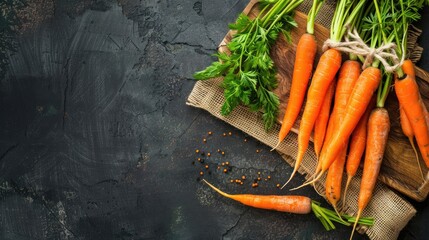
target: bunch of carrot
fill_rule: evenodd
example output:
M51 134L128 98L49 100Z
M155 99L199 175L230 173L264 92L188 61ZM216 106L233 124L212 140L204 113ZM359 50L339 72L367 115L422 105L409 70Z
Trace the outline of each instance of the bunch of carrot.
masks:
M358 170L362 157L364 158L363 174L359 193L357 219L359 218L371 199L381 167L390 129L389 113L385 107L386 100L394 82L394 88L401 107L401 127L415 150L413 139L415 137L420 154L429 168L429 131L428 112L421 98L411 61L406 60L406 38L409 24L419 18L419 11L423 6L423 1L415 0L394 2L390 1L338 0L330 31L330 42L341 42L346 32L346 26L357 31L369 48L374 49L390 45L395 52L394 56L386 59L372 58L364 55L358 56L348 51L350 59L343 62L342 53L334 47L324 51L313 74L310 62L314 62L314 53L308 49L316 48L314 43L310 42L306 45L298 43L291 92L280 132L277 147L288 134L302 107L303 99L307 97L298 133L298 151L293 172L284 186L293 178L302 161L310 140L311 134L314 130L314 147L318 161L316 171L309 181L299 187L315 183L326 173L326 197L340 216L336 206L341 196L343 172L346 168L347 178L344 196L352 179ZM310 86L306 87L311 74L312 76ZM299 63L301 59L306 59L306 64ZM363 71L359 60L364 60ZM308 55L297 54L306 51ZM295 84L301 87L294 88Z

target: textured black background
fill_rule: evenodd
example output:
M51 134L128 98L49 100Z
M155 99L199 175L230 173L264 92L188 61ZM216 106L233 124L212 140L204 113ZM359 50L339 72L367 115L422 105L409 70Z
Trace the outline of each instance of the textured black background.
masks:
M215 60L212 56L227 30L227 23L232 22L249 1L242 0L158 0L104 0L68 0L9 0L0 4L8 14L1 22L0 137L0 239L285 239L348 239L350 228L338 226L337 230L327 233L313 215L295 215L248 208L219 196L197 180L200 171L205 172L205 178L226 191L234 193L286 194L275 187L289 176L291 169L276 153L269 152L269 148L201 110L186 106L185 102L194 84L192 73L203 68ZM428 233L426 226L429 213L427 202L414 203L419 213L401 233L400 239L424 239ZM328 206L310 187L296 192L313 198ZM262 181L257 189L249 187L259 171L263 179L270 175L272 180ZM216 168L218 163L230 161L230 172L226 175ZM243 186L230 184L229 180L244 175L248 178ZM426 51L419 65L429 71L429 56ZM424 31L420 42L426 49L428 32ZM424 30L428 18L427 12L420 24ZM296 185L304 180L298 175L291 184ZM203 158L209 170L197 161L198 156ZM205 152L205 157L195 153L196 148ZM217 153L217 149L224 151L226 156ZM356 239L366 238L357 234Z

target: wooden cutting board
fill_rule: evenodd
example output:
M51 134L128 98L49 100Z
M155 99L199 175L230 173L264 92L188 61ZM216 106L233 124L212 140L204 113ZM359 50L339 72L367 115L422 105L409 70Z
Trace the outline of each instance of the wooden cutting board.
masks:
M385 106L390 113L391 127L386 151L379 177L379 180L394 189L417 201L422 201L427 197L429 190L428 169L419 155L420 164L423 168L425 180L421 179L416 158L407 137L403 135L400 127L398 102L395 93L392 88ZM299 26L292 31L292 43L287 43L283 37L280 38L272 49L272 57L276 65L278 73L277 76L279 82L279 86L275 91L281 100L280 107L280 113L278 117L278 122L281 123L288 100L295 55L296 45L300 37L305 31L307 17L304 13L296 11L295 19ZM422 96L426 106L429 106L429 73L418 67L416 67L417 80L420 87ZM322 47L325 40L329 38L329 29L317 24L315 26L315 36L318 42L318 51L315 66L322 51ZM248 5L243 12L251 17L255 17L258 11L257 1L253 0ZM226 45L232 38L233 33L231 30L225 37L219 47L219 51L228 51ZM298 134L299 119L298 119L292 131Z

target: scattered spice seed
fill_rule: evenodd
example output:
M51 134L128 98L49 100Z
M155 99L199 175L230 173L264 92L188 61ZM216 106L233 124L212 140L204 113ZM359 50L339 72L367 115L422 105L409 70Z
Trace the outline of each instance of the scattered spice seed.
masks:
M219 167L218 165L217 170L220 170L220 166Z
M225 162L226 165L230 165L229 164L228 160L227 162Z
M240 181L240 185L243 185L245 183L241 182Z
M207 139L204 138L203 141L205 144L207 141Z
M204 175L204 172L200 171L200 174L201 176Z
M258 149L257 148L256 153L259 153L261 151Z
M210 157L211 155L210 151L208 154L207 152L207 156Z
M234 180L232 179L229 181L232 183L234 183Z
M210 131L209 130L208 135L212 135L212 132Z
M223 133L223 136L226 136L226 133Z
M227 173L228 171L227 167L226 169L225 167L223 170L224 173Z
M261 181L261 177L258 177L257 180L260 181Z
M225 155L225 152L223 151L220 153L223 155Z
M258 183L253 183L252 186L253 188L258 187Z
M196 148L195 152L198 153L201 151L197 149Z
M269 179L271 179L271 176L269 175L266 177Z
M245 142L249 141L245 138L244 141Z
M244 175L241 177L244 181L246 178L246 176Z
M256 173L259 175L261 175L261 172Z
M197 158L198 161L201 162L201 158Z
M277 188L280 188L280 184L278 182L276 185Z
M220 153L222 151L219 149L217 149L217 152Z
M264 181L267 181L269 179L265 178Z
M207 165L205 165L205 168L208 169L210 167Z
M228 135L231 136L232 134L232 132L228 132Z

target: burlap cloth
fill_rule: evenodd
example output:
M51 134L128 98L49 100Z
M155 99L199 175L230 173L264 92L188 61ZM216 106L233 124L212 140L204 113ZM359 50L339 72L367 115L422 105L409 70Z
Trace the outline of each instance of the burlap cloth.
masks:
M265 132L261 112L251 112L248 108L239 105L231 114L225 117L220 114L220 110L224 101L223 90L220 86L223 78L217 78L208 80L196 82L194 87L187 100L187 105L203 109L207 111L214 116L224 121L246 133L263 143L271 147L275 146L278 140L278 132L281 126L277 125L271 131ZM371 202L363 212L363 216L372 216L376 219L373 227L361 227L358 229L360 233L365 233L371 239L396 239L400 232L415 214L416 210L411 204L395 193L382 183L378 181ZM295 157L297 154L297 135L294 133L290 133L277 149L278 152L289 165L293 166ZM347 200L344 209L339 210L355 216L357 209L357 202L359 191L361 172L360 170L350 185ZM317 161L311 144L298 171L307 178L315 171ZM322 25L328 28L330 24L330 20L336 3L328 1L322 8L316 21ZM305 1L297 10L307 13L311 5L311 1ZM315 185L319 192L324 192L324 178ZM344 175L343 181L347 178ZM342 202L337 205L341 206Z

